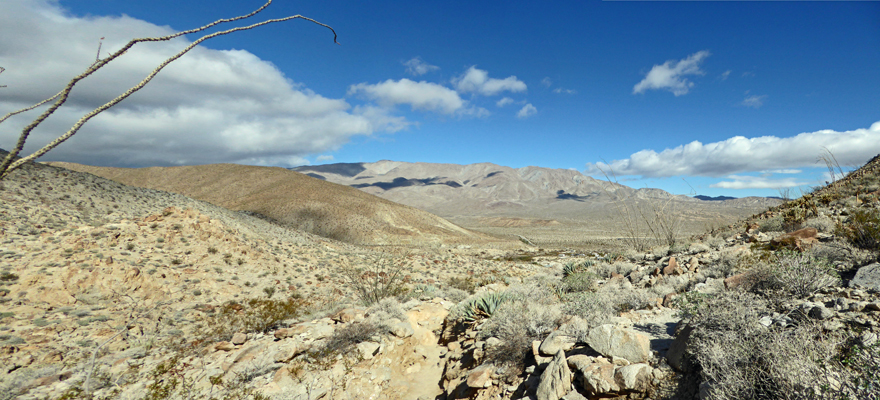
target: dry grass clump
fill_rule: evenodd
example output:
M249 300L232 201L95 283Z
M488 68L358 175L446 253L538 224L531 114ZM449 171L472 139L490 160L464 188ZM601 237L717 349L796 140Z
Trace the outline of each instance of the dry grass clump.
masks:
M770 298L806 298L824 288L838 284L840 279L834 267L825 259L809 253L801 253L790 251L780 251L775 254L772 262L759 264L749 270L746 276L746 282L743 288L752 292L762 294Z
M408 290L404 284L404 279L406 268L400 260L396 261L386 255L367 257L361 266L344 263L340 270L341 274L345 277L350 287L354 290L357 297L366 305L372 305L385 298L398 296L403 294Z

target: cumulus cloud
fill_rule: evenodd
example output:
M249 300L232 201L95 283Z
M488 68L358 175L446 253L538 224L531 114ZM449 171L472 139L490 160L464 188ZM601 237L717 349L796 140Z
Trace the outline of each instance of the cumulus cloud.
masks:
M503 97L503 98L499 100L496 102L496 106L501 107L514 103L514 100L511 98L507 97Z
M473 65L465 73L458 77L453 79L452 82L457 91L464 93L471 92L488 96L495 95L503 91L518 92L526 91L527 87L525 83L517 79L515 75L503 79L489 78L487 71L478 69Z
M305 163L304 156L335 149L346 143L354 135L369 135L378 131L402 129L408 122L371 107L352 107L343 99L327 98L293 82L272 64L242 50L221 51L198 47L162 71L150 84L115 107L94 118L73 138L48 154L43 159L120 166L173 165L230 162L290 166ZM73 17L54 1L42 0L0 1L0 65L5 66L3 95L0 99L2 113L31 105L55 94L69 79L85 70L94 60L99 38L105 37L102 54L117 49L131 38L171 34L171 28L128 17ZM122 57L77 85L66 105L31 134L25 153L32 152L65 131L84 114L115 97L141 80L158 64L190 43L185 37L168 42L138 44ZM32 120L39 110L10 119L0 127L0 146L10 148L21 128Z
M530 103L528 103L522 108L518 111L517 116L517 117L522 119L527 118L536 114L537 113L537 109Z
M441 69L437 66L431 65L425 62L418 56L406 61L402 64L407 67L406 72L412 75L417 76L423 75L429 72Z
M575 94L578 92L575 90L571 89L559 88L555 88L553 91L553 93L562 94Z
M725 178L732 180L728 181L722 181L709 186L715 188L736 189L773 189L793 187L805 185L808 183L799 181L795 178L774 179L764 176L729 175Z
M767 95L752 95L746 97L740 104L747 107L756 108L760 108L764 103L764 101L767 97Z
M710 55L709 51L704 50L693 54L682 60L676 61L670 60L661 65L654 65L643 80L634 86L633 90L633 94L642 93L649 89L662 89L671 91L676 96L685 95L694 84L685 78L686 75L703 75L704 73L699 67L701 62Z
M462 113L467 114L473 114L473 109L467 106L467 102L461 98L457 92L439 84L424 81L416 82L405 78L397 81L391 79L375 84L362 83L350 86L348 91L350 95L360 94L384 106L389 107L401 104L406 104L416 109L448 114Z
M880 120L869 127L847 131L821 130L784 138L769 136L750 138L737 136L723 141L705 144L697 141L659 152L652 150L642 150L623 160L615 160L610 163L587 163L588 173L595 174L611 169L618 175L627 175L647 177L700 176L717 177L744 172L817 166L817 158L825 148L832 152L841 165L861 165L880 152Z

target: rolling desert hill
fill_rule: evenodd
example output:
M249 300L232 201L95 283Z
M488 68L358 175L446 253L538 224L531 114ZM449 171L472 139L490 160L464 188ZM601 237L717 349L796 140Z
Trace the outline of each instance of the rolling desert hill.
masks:
M544 168L531 166L517 169L488 163L466 165L381 161L373 163L346 163L299 167L295 170L319 179L353 187L389 200L421 209L448 219L464 227L504 235L527 234L531 237L562 238L580 237L611 238L620 236L619 206L624 203L645 209L658 206L680 217L684 224L683 234L697 233L711 225L723 225L779 204L779 200L754 197L735 199L696 198L671 194L662 190L650 188L635 189L615 183L595 179L574 170Z
M224 164L178 167L155 167L138 169L97 167L68 163L47 163L54 166L96 175L128 185L177 193L236 211L248 211L270 219L289 227L326 237L359 244L397 244L458 243L491 240L488 236L461 228L443 219L412 207L401 205L351 188L312 178L296 172L278 168Z

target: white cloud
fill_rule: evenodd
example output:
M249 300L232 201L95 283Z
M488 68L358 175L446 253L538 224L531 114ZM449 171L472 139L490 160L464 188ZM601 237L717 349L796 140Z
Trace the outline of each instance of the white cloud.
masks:
M487 71L478 69L473 65L462 75L452 80L453 85L455 86L456 90L463 93L472 92L488 96L495 95L503 91L518 92L526 91L527 87L525 83L517 79L516 76L511 76L504 79L489 78Z
M293 82L272 64L242 50L221 51L198 47L162 71L150 84L115 107L94 118L74 137L45 156L44 160L61 160L101 165L130 166L194 164L225 162L284 165L303 164L304 156L338 148L355 135L368 135L378 131L400 129L408 124L405 120L363 108L352 108L345 100L324 97ZM104 54L119 48L131 38L173 34L171 28L128 17L72 17L53 1L41 0L0 1L0 65L5 66L3 95L0 99L2 113L28 106L53 95L71 78L85 70L94 60L99 38L106 37L101 50ZM123 56L77 85L67 103L31 134L25 153L32 152L65 131L84 114L115 97L143 79L155 66L190 43L185 37L168 42L138 44ZM0 146L9 148L22 127L31 121L39 111L33 111L6 121L0 134Z
M507 97L503 97L503 98L499 100L496 102L496 106L501 107L514 103L514 100L511 98Z
M764 99L766 99L768 95L752 95L746 97L740 104L747 107L760 108L764 103Z
M418 56L402 63L407 67L406 72L412 75L417 76L423 75L429 72L441 69L437 66L431 65L425 62Z
M699 69L699 65L701 61L710 55L709 51L704 50L693 54L682 60L676 61L670 60L661 65L656 65L649 71L644 79L634 86L633 90L633 94L641 93L649 89L663 89L671 91L676 96L685 95L694 84L682 76L689 75L702 75L705 73Z
M552 81L549 77L546 77L542 79L541 82L544 86L548 87L552 86L553 82Z
M615 160L610 163L587 163L587 169L592 174L611 169L618 175L630 175L647 177L694 176L709 176L714 177L744 172L817 166L817 158L825 147L832 152L841 165L861 165L880 152L880 122L876 122L869 127L847 131L823 130L799 134L793 137L781 138L773 136L750 138L738 136L719 142L704 144L697 141L659 152L652 150L643 150L633 154L627 159Z
M523 108L518 111L517 116L517 117L522 119L527 118L537 113L537 110L531 103L527 103Z
M715 188L736 189L773 189L793 187L805 185L808 182L800 182L795 178L773 179L763 176L728 175L726 179L732 179L732 181L722 181L709 186Z
M392 106L400 104L408 104L414 109L418 109L448 114L452 114L465 108L466 102L453 90L438 84L424 81L416 82L405 78L398 81L390 80L375 84L362 83L350 86L348 91L349 95L362 94L384 106Z
M335 159L333 155L319 155L316 159L316 161L321 162L332 161Z
M731 70L727 70L723 72L720 77L722 79L720 80L725 80L728 78L732 71Z
M778 170L773 170L765 171L769 173L780 174L799 174L803 172L802 170L798 169L776 169Z
M577 92L578 91L571 89L557 88L553 90L553 93L562 94L576 94Z

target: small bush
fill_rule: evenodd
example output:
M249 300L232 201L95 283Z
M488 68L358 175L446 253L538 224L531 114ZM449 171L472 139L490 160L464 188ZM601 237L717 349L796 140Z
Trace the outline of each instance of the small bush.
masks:
M486 361L509 367L512 372L521 371L531 350L531 342L535 340L541 340L548 334L558 327L562 317L558 304L542 304L534 300L520 299L510 299L499 306L492 316L484 322L480 335L484 338L495 337L501 340L502 344L488 349L486 355Z
M395 297L406 292L403 282L404 265L400 264L395 265L394 261L387 257L380 256L367 260L367 267L357 267L350 265L344 265L340 270L363 303L368 306L388 297Z
M368 309L367 313L376 320L386 320L390 318L395 318L402 321L407 321L408 318L400 303L394 297L389 297L381 300Z
M567 293L578 292L582 292L595 290L598 286L597 281L598 278L595 273L583 271L585 272L577 271L563 278L560 287L561 290Z
M827 260L814 257L810 254L785 251L777 255L777 265L772 275L783 291L798 298L805 298L817 292L823 288L837 284L840 280L837 273Z
M212 341L229 340L235 332L266 332L278 326L282 321L299 317L303 312L308 304L305 300L293 297L282 300L275 300L263 298L256 298L240 301L231 301L220 306L214 314L204 320L200 334L200 339Z
M842 237L854 245L860 248L874 250L880 248L880 212L863 209L856 209L851 214L847 222L838 226L835 232Z
M335 330L333 334L322 347L311 353L310 355L320 360L325 360L336 355L351 353L356 345L363 342L371 340L375 340L383 333L387 331L387 327L372 319L369 319L361 321L351 322L342 327Z

